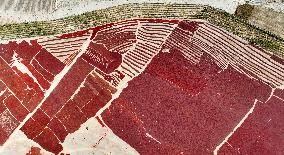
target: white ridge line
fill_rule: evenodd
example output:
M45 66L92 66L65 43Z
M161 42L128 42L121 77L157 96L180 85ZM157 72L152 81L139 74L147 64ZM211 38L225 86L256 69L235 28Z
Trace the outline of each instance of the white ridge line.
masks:
M265 103L269 101L270 100L272 96L275 96L273 95L276 89L277 88L272 88L272 90L269 97L268 98L265 102Z
M32 78L37 85L38 85L42 92L44 92L44 90L41 85L40 85L38 81L33 75L28 68L17 59L17 55L15 52L12 58L13 60L13 61L10 66L11 68L14 67L15 67L24 74L26 74L31 78ZM20 75L14 71L19 77Z
M275 97L280 100L284 102L284 99L280 98L279 96L273 95L273 97Z
M232 132L227 135L227 137L225 137L225 139L217 146L213 152L214 155L217 155L219 150L228 140L234 133L240 126L241 128L241 126L251 113L253 112L257 102L259 101L256 99L255 100L255 101L253 105L246 115L245 115L233 130Z
M5 92L7 89L6 87L5 89L0 92L0 96L2 96ZM1 81L0 80L0 82L1 82ZM3 81L3 83L4 83L4 82Z
M146 133L146 137L148 137L152 139L158 143L161 144L161 142L159 141L151 135L148 133Z
M20 129L34 114L41 106L44 102L49 96L51 94L58 84L64 77L75 63L80 56L84 53L88 46L91 41L91 37L93 33L90 29L90 36L87 41L83 44L79 51L80 51L79 53L73 61L69 66L65 66L65 68L53 79L55 79L48 90L46 92L43 99L40 103L32 112L33 113L29 113L23 121L13 132L9 137L7 140L3 145L0 151L1 152L3 151L3 147L4 148L9 144L9 139L13 139L12 137L16 135L16 134ZM10 141L11 144L13 142L11 141Z

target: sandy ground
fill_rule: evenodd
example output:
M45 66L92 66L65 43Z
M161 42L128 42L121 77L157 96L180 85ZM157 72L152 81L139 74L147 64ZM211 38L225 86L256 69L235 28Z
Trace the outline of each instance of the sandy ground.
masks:
M246 1L242 0L212 0L208 1L200 0L190 0L192 1L184 0L138 0L140 1L134 0L75 0L71 2L68 0L57 0L54 7L47 9L40 9L44 7L37 7L39 8L34 10L30 9L21 9L15 10L16 7L8 7L8 0L3 0L2 4L0 7L0 17L3 17L7 19L12 19L17 22L25 22L45 20L49 20L61 18L69 16L83 13L89 11L97 10L119 5L133 3L145 3L149 2L154 3L184 3L199 4L208 5L222 9L230 13L234 13L235 9L240 4L242 4ZM9 20L1 19L0 24L6 23L11 21ZM26 2L22 7L29 7L30 4ZM13 5L17 6L18 1L15 0ZM38 5L43 5L39 3Z

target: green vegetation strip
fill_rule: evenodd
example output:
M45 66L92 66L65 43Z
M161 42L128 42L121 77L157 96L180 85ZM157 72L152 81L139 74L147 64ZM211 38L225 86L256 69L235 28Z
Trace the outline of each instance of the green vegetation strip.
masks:
M0 39L3 40L41 36L53 35L71 32L74 31L103 24L116 21L137 18L159 18L182 19L204 19L238 36L247 40L251 43L261 47L279 56L284 57L284 40L281 38L269 32L260 29L248 23L246 19L248 18L249 14L243 14L245 8L251 11L251 7L240 8L241 12L237 12L237 15L232 15L220 10L207 6L188 4L175 4L145 3L143 4L127 4L109 8L85 13L51 21L41 21L16 24L7 24L0 27Z

